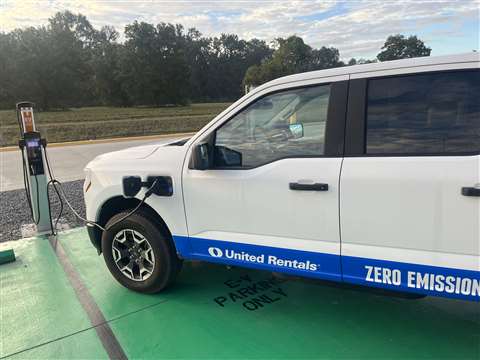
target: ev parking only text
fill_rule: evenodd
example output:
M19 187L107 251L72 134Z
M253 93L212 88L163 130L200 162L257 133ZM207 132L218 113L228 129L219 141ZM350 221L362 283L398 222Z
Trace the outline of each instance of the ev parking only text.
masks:
M436 292L469 296L480 296L480 280L466 277L444 275L425 272L411 271L402 272L400 269L394 269L383 267L365 265L366 274L365 277L366 282L386 285L401 286L403 285L409 288Z
M244 309L251 311L258 310L266 306L277 302L287 297L287 294L280 285L285 281L279 278L273 277L262 280L255 280L248 275L243 275L236 279L231 279L224 282L224 285L228 288L228 292L214 298L213 301L222 308L226 307L226 305L240 303Z

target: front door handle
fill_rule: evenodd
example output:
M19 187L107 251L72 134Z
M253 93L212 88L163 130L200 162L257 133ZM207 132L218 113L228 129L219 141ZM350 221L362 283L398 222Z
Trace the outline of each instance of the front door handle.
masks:
M328 184L322 183L307 184L299 183L295 183L290 183L289 186L290 190L307 191L328 191L329 187Z
M466 196L480 197L480 187L462 187L461 195Z

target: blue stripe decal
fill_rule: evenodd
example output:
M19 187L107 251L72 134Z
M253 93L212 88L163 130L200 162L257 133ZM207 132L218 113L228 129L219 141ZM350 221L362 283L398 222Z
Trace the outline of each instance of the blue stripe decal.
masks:
M174 236L175 244L178 252L185 258L272 271L288 273L293 275L338 281L342 281L342 269L343 271L343 281L350 283L370 286L392 290L411 292L429 295L479 301L480 297L480 271L474 271L372 259L304 251L223 241L181 236Z
M325 279L336 281L341 281L340 261L340 257L336 255L272 247L222 241L191 237L174 236L174 240L178 251L179 247L183 249L189 248L191 252L185 253L179 252L185 258L253 268L271 271L288 273L295 275Z
M345 282L408 292L413 292L428 295L480 301L480 271L474 271L416 264L365 258L346 256L342 256L342 260L343 278Z

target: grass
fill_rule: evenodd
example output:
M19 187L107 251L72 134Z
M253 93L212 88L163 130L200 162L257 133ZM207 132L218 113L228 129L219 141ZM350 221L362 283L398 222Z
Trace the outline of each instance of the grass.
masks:
M77 108L66 111L45 112L35 113L36 127L50 143L56 142L134 136L197 131L227 107L230 103L205 103L179 107L152 108L142 107L128 108L106 107L93 107ZM14 110L2 110L0 114L0 146L16 145L18 141L19 130Z

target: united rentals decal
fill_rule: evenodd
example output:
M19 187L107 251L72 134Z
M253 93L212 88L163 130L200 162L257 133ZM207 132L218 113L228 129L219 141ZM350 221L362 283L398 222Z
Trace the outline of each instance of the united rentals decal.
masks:
M238 252L231 249L225 249L223 250L217 247L209 247L208 252L211 256L216 258L223 257L227 259L260 264L265 264L278 267L284 267L299 270L316 271L320 268L320 264L313 263L309 260L303 261L292 259L287 259L271 255L259 254L261 255L253 255L247 252L243 251Z

